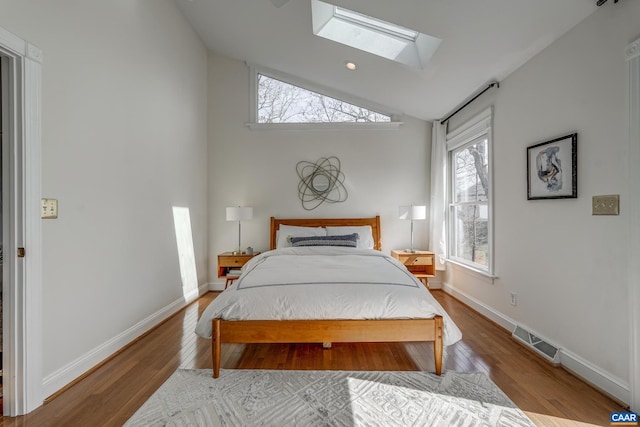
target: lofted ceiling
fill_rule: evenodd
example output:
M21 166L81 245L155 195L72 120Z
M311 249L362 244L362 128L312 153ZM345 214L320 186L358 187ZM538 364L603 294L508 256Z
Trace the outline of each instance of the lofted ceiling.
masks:
M440 46L423 69L418 69L370 54L314 35L312 29L311 0L175 0L184 15L210 50L256 65L283 72L302 80L382 106L392 113L405 114L429 121L441 118L492 80L502 80L597 9L595 2L588 0L324 0L333 4L442 39ZM344 65L347 60L358 64L357 71L348 71Z

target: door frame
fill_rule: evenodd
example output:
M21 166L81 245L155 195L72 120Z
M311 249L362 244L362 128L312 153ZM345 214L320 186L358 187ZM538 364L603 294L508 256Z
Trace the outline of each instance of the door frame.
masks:
M640 163L640 38L625 47L625 57L628 64L628 85L629 97L628 102L629 114L628 179L629 209L630 217L629 228L630 232L629 237L628 269L629 335L630 373L629 377L630 395L630 407L633 411L640 412L640 266L636 261L640 255L640 196L637 189L637 184L640 177L640 171L638 167Z
M25 414L42 405L43 401L43 328L42 303L42 250L40 209L41 187L41 107L42 101L41 78L42 50L0 27L0 57L2 69L3 99L3 200L3 369L3 415L12 416ZM18 248L26 248L26 257L18 257Z

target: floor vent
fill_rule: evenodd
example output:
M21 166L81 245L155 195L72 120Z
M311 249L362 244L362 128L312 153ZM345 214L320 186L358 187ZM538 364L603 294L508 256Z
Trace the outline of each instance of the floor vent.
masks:
M550 361L555 364L560 364L560 359L559 348L549 343L529 332L520 326L517 326L511 335Z

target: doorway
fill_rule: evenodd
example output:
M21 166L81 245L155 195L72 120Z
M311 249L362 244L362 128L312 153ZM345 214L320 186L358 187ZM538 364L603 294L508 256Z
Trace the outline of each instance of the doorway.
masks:
M4 326L2 337L2 409L4 416L24 415L43 404L42 373L42 294L40 209L41 149L41 64L42 52L35 46L0 27L0 83L2 87L0 98L2 107L0 111L2 156L2 269L2 317Z

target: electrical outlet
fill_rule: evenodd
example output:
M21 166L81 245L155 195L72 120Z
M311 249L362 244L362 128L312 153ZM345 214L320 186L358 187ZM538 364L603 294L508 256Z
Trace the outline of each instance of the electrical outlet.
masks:
M516 306L517 304L517 294L515 292L511 292L510 294L511 298L511 304L512 306Z
M58 199L47 199L43 198L41 201L41 219L56 219L58 216Z
M598 196L592 196L592 215L619 215L619 195L602 195Z

